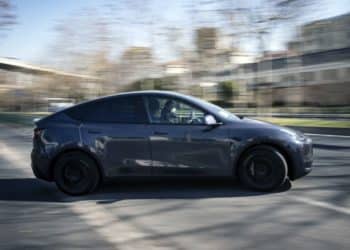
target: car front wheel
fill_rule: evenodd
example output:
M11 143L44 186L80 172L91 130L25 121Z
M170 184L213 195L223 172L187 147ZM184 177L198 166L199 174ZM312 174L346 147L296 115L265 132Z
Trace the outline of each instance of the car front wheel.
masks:
M287 163L283 155L276 149L270 146L256 146L244 154L243 158L240 162L238 172L239 178L242 183L249 188L254 189L260 191L269 191L277 188L283 185L287 178L288 170Z
M61 191L67 194L72 195L81 195L93 192L97 187L99 183L100 179L99 171L95 162L90 157L83 153L79 152L70 152L61 156L56 162L54 169L54 179L57 186Z

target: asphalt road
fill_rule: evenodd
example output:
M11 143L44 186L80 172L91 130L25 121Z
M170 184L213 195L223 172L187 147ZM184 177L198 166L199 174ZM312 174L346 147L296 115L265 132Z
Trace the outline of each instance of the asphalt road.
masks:
M350 249L350 138L314 136L315 150L315 158L314 169L310 175L292 183L292 187L268 194L248 191L235 184L224 181L167 181L110 183L104 186L95 194L78 198L66 196L57 191L55 185L35 179L31 173L29 155L31 148L31 131L23 128L13 128L0 124L0 249L260 249Z

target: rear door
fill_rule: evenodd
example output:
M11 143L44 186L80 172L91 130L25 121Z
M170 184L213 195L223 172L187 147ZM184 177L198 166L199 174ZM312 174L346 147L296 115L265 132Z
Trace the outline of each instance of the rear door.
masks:
M142 97L137 95L127 95L123 96L108 98L85 104L75 113L83 122L81 126L81 133L84 145L94 152L101 160L107 176L118 176L133 175L142 176L150 174L151 161L151 157L149 145L149 138L151 131L148 122Z

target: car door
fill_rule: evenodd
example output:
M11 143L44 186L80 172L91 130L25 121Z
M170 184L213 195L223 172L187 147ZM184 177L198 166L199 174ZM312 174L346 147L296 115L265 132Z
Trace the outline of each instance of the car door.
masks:
M101 160L107 176L139 175L142 176L150 174L151 160L151 156L149 144L149 138L151 131L149 127L142 97L140 96L130 96L125 96L109 98L86 104L80 112L83 114L83 122L80 129L84 144L88 146Z
M204 119L206 112L198 108L183 100L167 96L154 95L147 97L147 108L151 125L152 134L150 138L152 157L152 171L154 175L215 175L220 176L225 175L229 172L230 144L228 140L228 130L223 127L209 127L205 124Z

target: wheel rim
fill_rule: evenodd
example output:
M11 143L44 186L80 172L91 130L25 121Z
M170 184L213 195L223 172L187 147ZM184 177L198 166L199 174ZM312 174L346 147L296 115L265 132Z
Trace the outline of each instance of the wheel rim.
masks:
M260 157L251 157L246 163L246 171L247 175L250 180L251 181L258 185L265 185L270 184L273 178L273 163L268 160L264 158Z
M77 191L84 188L88 183L87 177L87 173L86 164L83 162L79 160L71 160L66 163L63 169L63 173L62 178L63 176L63 182L66 188L69 190Z

